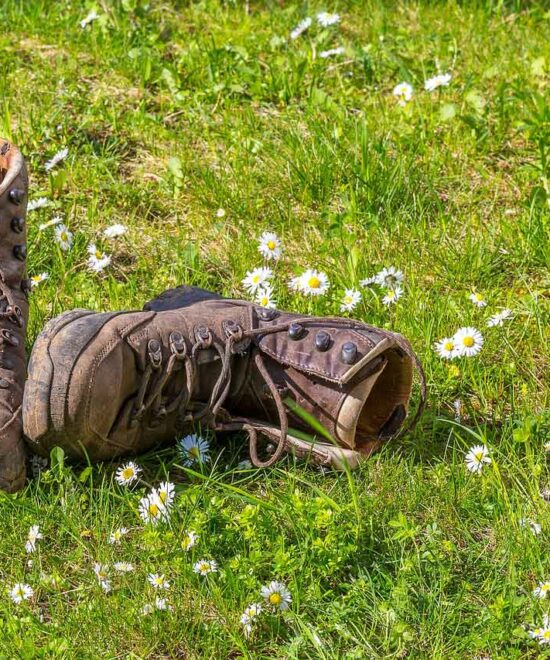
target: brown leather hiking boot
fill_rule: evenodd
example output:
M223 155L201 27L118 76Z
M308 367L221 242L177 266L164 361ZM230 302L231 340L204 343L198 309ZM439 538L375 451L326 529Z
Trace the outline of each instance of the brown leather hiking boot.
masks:
M18 149L4 139L0 139L0 348L0 489L13 492L23 487L25 480L25 450L22 435L21 407L26 374L25 335L28 316L28 306L27 297L30 285L26 277L26 231L25 220L27 201L28 180L25 163Z
M188 425L208 427L218 431L247 431L252 461L256 466L270 466L288 449L324 464L352 466L396 432L406 416L412 381L413 352L401 336L344 319L306 317L262 308L247 302L215 298L214 294L186 287L167 293L147 305L144 312L94 313L81 310L65 313L48 324L32 349L24 401L24 431L38 453L45 453L58 444L71 456L97 460L138 453L173 440ZM267 437L273 452L260 459L259 436ZM317 435L314 445L307 437Z

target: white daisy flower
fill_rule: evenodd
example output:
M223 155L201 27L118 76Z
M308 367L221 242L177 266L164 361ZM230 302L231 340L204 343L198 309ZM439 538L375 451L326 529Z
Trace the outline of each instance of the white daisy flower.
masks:
M540 599L545 599L550 591L550 581L545 581L543 582L539 582L539 586L533 590L533 594Z
M111 533L109 539L109 543L113 545L120 545L123 536L127 534L129 530L124 527L115 530Z
M27 208L27 212L33 211L47 206L51 203L47 198L41 197L35 200L29 200Z
M550 621L548 615L544 615L543 620L543 624L541 627L537 627L527 632L532 639L536 639L540 645L545 645L550 644Z
M172 606L168 604L168 601L164 598L157 597L155 601L155 608L158 610L165 611L169 610L170 611L174 610Z
M103 232L104 237L108 239L119 237L123 235L127 232L127 228L122 224L118 223L110 226L106 228Z
M470 294L469 298L472 303L478 307L482 308L486 306L487 304L482 294L473 292L475 293Z
M402 288L400 286L396 286L393 288L388 289L386 295L382 298L382 302L385 306L389 306L395 303L401 296L403 292Z
M550 441L544 443L544 449L546 452L550 452Z
M62 223L55 226L55 238L60 247L63 251L67 251L71 248L73 240L73 233Z
M426 91L433 91L440 87L444 86L448 86L451 80L451 74L447 73L448 74L439 74L425 81L424 87Z
M115 477L118 484L126 486L131 484L135 482L138 478L141 472L141 468L137 464L132 461L130 461L125 464L119 467L117 470Z
M174 501L175 497L175 487L173 483L169 482L162 482L157 489L153 489L152 494L154 498L155 496L166 509L170 509Z
M93 243L88 245L88 252L89 256L88 261L88 266L92 271L96 272L100 272L110 265L112 257L102 252Z
M503 309L502 311L497 313L490 317L487 321L487 327L502 326L505 320L509 319L512 315L512 311L509 309Z
M198 574L204 576L208 575L210 573L218 571L218 566L216 561L212 560L207 560L203 559L196 562L193 566L193 571Z
M51 171L54 168L60 163L67 158L69 152L68 148L64 148L59 151L48 161L46 163L44 167L47 172Z
M261 236L259 240L258 251L267 259L271 259L276 260L280 258L282 250L280 240L275 232L269 232L265 231Z
M205 463L210 461L209 451L210 447L209 442L205 439L196 434L192 434L186 436L178 441L179 448L185 466L192 466L198 462L201 463Z
M457 355L456 346L453 338L446 337L436 342L434 347L439 356L445 359L449 360L454 359Z
M342 54L346 51L345 50L342 46L322 51L319 53L319 57L323 59L325 59L333 56L337 56Z
M44 538L41 532L38 525L32 525L29 530L27 540L25 547L27 553L33 553L36 549L36 544L37 540Z
M358 290L351 288L353 289L346 289L341 303L340 310L342 312L349 312L354 310L361 300L361 294Z
M463 357L463 356L470 357L477 355L480 351L483 345L484 340L482 334L476 329L472 327L463 327L458 330L453 337L456 348L457 355Z
M126 562L117 562L113 564L114 569L119 572L126 573L134 571L134 568L133 564Z
M404 275L402 271L398 269L393 266L387 267L389 268L384 268L376 274L374 281L381 286L389 288L393 288L397 285L404 281Z
M99 584L102 589L105 593L107 593L111 592L112 588L110 580L101 580Z
M292 596L286 585L277 581L272 581L270 584L261 588L261 595L273 609L284 611L284 610L288 609L289 605L292 601Z
M323 27L328 27L336 24L340 21L340 17L337 13L319 12L316 17L319 24Z
M371 277L363 279L359 282L360 286L365 288L377 283L377 277L376 275Z
M243 627L244 633L247 638L251 635L252 631L252 624L253 620L245 614L243 613L240 618L240 622Z
M62 217L59 215L55 215L48 221L39 225L39 231L42 231L52 226L55 226L61 223L62 223Z
M302 34L310 27L312 23L312 19L310 17L306 17L291 31L290 36L290 40L295 40Z
M84 29L90 24L99 18L99 15L95 9L93 9L88 13L86 17L79 22L81 28Z
M532 520L523 518L519 520L520 527L528 529L535 536L541 534L542 528L540 524Z
M248 617L249 619L253 619L257 617L262 611L262 607L261 603L253 603L246 607L244 611L244 615Z
M408 82L403 82L396 85L393 90L393 94L396 98L399 105L403 107L412 99L413 87Z
M215 215L216 215L216 217L220 219L226 216L226 212L224 208L218 208Z
M34 591L30 585L22 583L18 583L10 590L9 594L14 603L19 604L25 600L29 600L34 595Z
M186 531L183 535L182 541L181 542L181 546L183 550L188 551L195 546L198 540L199 536L193 531Z
M168 589L170 586L170 584L163 574L150 573L147 578L150 584L156 589Z
M109 576L109 569L107 565L96 562L93 567L94 572L99 582L103 582L108 580Z
M465 457L466 465L469 471L480 474L485 464L490 464L492 460L489 455L489 448L485 445L477 445L472 447L471 447Z
M45 281L49 278L49 274L46 272L44 272L37 275L31 276L30 280L31 282L31 288L35 288L36 287L41 283Z
M307 295L311 295L316 296L325 294L331 285L327 276L324 272L313 269L307 269L299 278L297 285L298 290Z
M273 271L269 268L265 267L260 267L247 272L246 276L242 279L242 284L249 293L255 293L257 289L267 284L273 275Z
M273 290L268 284L267 286L258 288L255 295L254 301L259 305L263 307L272 309L276 308L276 301L273 297Z
M143 521L155 525L161 521L168 519L168 511L156 497L150 495L142 498L139 503L138 508L139 513Z

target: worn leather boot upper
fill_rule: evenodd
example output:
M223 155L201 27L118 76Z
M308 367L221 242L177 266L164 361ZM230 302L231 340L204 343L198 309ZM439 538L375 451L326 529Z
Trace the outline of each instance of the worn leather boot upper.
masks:
M25 221L27 202L28 180L24 161L18 149L8 141L0 138L0 489L12 492L21 488L25 481L25 454L22 432L21 408L26 371L25 350L25 337L28 315L27 297L30 284L26 278L26 226Z
M58 443L72 456L102 459L139 452L170 441L188 425L209 427L221 431L246 431L249 436L251 459L258 466L270 465L289 449L323 463L356 463L358 455L365 455L398 430L406 415L412 380L411 350L400 336L349 320L306 317L262 308L247 302L195 295L187 289L185 296L171 300L181 306L167 310L166 297L146 311L98 314L77 310L52 320L38 339L31 355L24 405L25 435L44 453ZM271 455L261 458L263 436L275 447ZM313 447L303 432L322 440ZM325 428L320 438L318 424Z

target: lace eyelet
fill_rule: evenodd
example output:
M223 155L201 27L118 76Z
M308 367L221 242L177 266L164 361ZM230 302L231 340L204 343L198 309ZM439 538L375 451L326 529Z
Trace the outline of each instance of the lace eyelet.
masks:
M184 339L183 335L178 331L170 332L169 341L170 349L177 357L179 359L183 358L187 353L187 346Z
M160 368L162 361L162 352L161 345L159 341L155 339L151 339L148 343L148 354L150 362L154 369Z

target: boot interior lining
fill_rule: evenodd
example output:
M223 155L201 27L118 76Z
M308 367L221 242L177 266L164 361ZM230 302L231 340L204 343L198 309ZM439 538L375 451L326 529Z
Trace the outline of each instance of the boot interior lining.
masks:
M395 416L397 421L406 411L412 387L412 361L406 356L401 356L396 350L391 350L384 354L388 361L385 368L380 374L364 404L357 423L355 443L358 450L367 449L374 439L379 438L382 431L387 423Z

